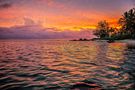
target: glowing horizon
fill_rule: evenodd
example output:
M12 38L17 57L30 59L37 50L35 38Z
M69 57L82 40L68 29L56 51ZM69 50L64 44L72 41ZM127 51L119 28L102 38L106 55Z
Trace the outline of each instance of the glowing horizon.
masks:
M36 22L36 24L39 24L45 28L56 28L60 30L73 30L77 31L83 29L95 29L96 27L97 22L101 21L102 20L106 20L112 25L110 26L115 26L117 25L117 21L126 10L128 10L134 6L134 1L132 0L120 0L118 1L114 0L110 1L106 0L98 1L100 0L28 0L30 1L26 0L0 0L0 27L6 27L21 26L26 25L24 22L24 18L27 18L31 20L32 21Z

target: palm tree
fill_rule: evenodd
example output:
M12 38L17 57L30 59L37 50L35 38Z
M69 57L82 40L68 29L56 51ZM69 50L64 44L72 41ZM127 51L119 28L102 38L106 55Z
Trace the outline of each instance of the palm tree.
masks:
M123 16L121 16L123 17L119 19L119 24L122 26L122 30L125 30L123 31L126 35L130 35L130 39L131 38L135 39L135 8L131 9L129 11L125 12Z

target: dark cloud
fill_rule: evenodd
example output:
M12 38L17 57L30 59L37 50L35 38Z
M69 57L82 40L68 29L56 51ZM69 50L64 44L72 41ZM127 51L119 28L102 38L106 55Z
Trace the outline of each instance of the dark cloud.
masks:
M7 0L0 0L0 9L4 9L12 7L12 5L11 1Z
M13 5L8 3L2 3L4 4L0 4L0 9L9 8Z

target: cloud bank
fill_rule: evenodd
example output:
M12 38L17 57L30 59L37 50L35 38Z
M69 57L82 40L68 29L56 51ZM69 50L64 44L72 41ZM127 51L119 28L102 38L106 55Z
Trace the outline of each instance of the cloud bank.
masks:
M68 31L58 32L56 29L52 28L47 28L43 29L39 27L35 26L22 26L20 27L4 28L0 28L0 39L71 39L86 38L90 38L88 39L95 37L92 35L92 31L90 30L73 31Z
M28 18L24 18L24 25L22 26L16 26L8 28L0 28L0 39L71 39L86 38L90 38L88 39L95 37L92 35L92 31L87 29L86 29L79 31L75 31L69 30L59 31L58 29L54 28L43 28L40 24L33 21L32 19Z

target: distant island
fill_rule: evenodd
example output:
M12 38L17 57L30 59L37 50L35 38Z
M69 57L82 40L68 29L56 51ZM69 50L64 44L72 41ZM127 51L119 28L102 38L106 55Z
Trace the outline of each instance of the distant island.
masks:
M79 39L74 39L70 41L91 41L91 39L81 38Z

